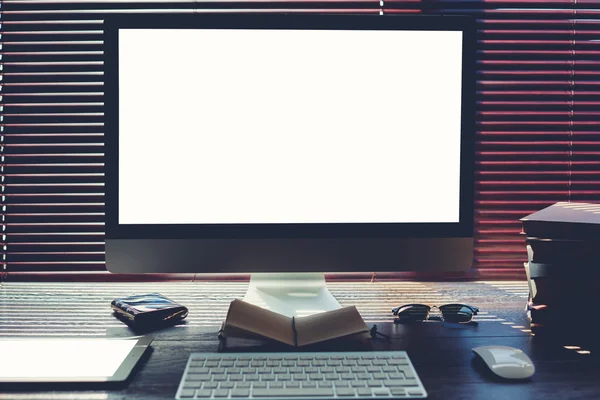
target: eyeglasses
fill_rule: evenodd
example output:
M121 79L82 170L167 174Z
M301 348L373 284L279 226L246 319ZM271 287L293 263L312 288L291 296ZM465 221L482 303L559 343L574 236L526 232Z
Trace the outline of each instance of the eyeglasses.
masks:
M432 308L437 308L441 313L444 321L456 323L467 323L471 322L473 318L479 311L478 307L462 304L448 304L440 306L430 306L422 304L408 304L392 309L393 315L398 317L394 322L410 322L423 321L429 319L429 314Z

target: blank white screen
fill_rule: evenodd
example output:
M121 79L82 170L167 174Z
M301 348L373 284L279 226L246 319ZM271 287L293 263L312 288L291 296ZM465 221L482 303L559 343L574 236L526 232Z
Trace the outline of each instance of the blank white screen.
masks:
M300 223L459 222L459 213L462 33L445 31L413 31L171 30L120 29L119 36L119 224Z
M111 378L137 343L136 339L71 338L51 339L42 339L0 339L0 380L6 381L28 379L42 379L63 378L67 379L84 378Z

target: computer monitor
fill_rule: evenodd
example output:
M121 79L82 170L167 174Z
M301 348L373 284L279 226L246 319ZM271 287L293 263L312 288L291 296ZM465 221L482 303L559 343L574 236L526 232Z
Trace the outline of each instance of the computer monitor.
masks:
M111 273L308 273L394 271L464 271L471 268L473 255L474 94L474 21L467 17L428 16L237 14L229 15L121 15L105 20L106 212L106 266Z

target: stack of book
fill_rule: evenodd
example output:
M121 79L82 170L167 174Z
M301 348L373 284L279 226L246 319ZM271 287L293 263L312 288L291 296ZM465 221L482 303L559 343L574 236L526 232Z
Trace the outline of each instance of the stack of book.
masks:
M560 202L521 219L527 244L528 260L525 266L530 290L528 308L530 319L533 327L560 325L571 322L587 320L596 312L592 310L600 300L600 204Z

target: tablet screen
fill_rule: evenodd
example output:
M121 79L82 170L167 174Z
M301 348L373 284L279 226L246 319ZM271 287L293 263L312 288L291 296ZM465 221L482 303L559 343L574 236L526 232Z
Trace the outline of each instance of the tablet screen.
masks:
M7 382L68 381L109 381L117 371L139 342L139 338L38 338L34 339L0 339L0 381Z

